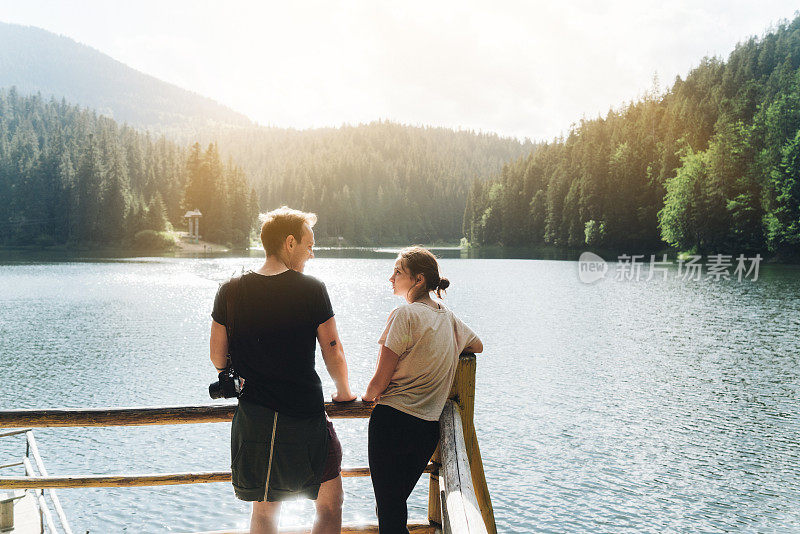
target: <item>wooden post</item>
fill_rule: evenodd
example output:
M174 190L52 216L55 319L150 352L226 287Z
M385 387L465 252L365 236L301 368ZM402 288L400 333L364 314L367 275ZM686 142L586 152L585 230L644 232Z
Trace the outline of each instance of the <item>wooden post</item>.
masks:
M460 409L466 447L470 465L474 488L483 519L489 534L497 534L492 504L481 459L474 423L475 388L476 378L476 358L474 354L465 354L460 357L450 394L450 398L456 402Z
M443 532L457 534L488 534L476 495L464 437L463 425L458 406L452 401L448 401L445 406L440 421L441 453L442 463L440 472L442 476L442 509L444 520L442 527Z
M430 473L429 482L428 517L429 523L434 523L438 525L442 525L440 490L439 477L441 470L437 469ZM440 445L437 445L436 449L432 457L431 462L435 467L441 464Z

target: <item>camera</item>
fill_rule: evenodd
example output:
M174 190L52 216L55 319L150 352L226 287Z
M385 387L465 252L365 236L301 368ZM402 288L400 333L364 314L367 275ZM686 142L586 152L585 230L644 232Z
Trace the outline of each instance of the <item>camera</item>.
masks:
M212 399L227 398L237 398L241 392L241 385L238 375L232 367L227 367L218 374L218 381L214 382L209 385L209 394Z

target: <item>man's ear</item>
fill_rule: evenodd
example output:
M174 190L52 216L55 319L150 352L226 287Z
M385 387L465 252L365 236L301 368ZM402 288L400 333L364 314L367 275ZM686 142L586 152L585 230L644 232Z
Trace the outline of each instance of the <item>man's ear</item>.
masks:
M295 235L289 234L286 238L285 243L288 249L291 249L295 244L296 246L296 240L294 236Z

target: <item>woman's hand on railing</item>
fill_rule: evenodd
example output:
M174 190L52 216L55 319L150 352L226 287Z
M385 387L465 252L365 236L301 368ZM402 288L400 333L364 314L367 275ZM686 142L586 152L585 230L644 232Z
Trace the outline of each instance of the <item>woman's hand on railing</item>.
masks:
M338 403L345 403L355 401L358 396L349 391L343 393L338 391L331 397L333 402Z

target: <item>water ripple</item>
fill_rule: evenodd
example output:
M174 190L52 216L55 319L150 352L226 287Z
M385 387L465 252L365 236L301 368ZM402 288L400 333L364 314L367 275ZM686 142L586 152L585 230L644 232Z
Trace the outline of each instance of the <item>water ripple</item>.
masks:
M579 283L574 262L444 259L441 268L452 283L446 301L482 337L487 350L478 360L476 424L499 531L512 533L585 532L800 532L800 276L798 268L767 265L758 283L729 283L664 281ZM135 261L40 263L3 266L0 275L0 360L5 370L0 406L7 408L190 404L207 403L205 388L214 375L207 358L209 312L217 284L243 267L256 268L259 261L246 258L190 259L148 258ZM154 472L228 469L227 424L36 430L40 448L51 474ZM249 506L235 499L228 483L173 487L62 490L62 501L77 532L175 532L247 527ZM326 282L333 301L355 388L362 391L375 366L377 337L390 310L397 304L386 283L393 259L315 259L308 271ZM346 479L345 522L374 521L374 507L369 479ZM348 466L366 465L366 420L336 421ZM309 525L313 509L310 503L297 501L286 505L281 525ZM424 476L409 501L410 517L426 516L427 484ZM0 462L23 453L22 439L0 440ZM334 389L323 371L325 391Z

